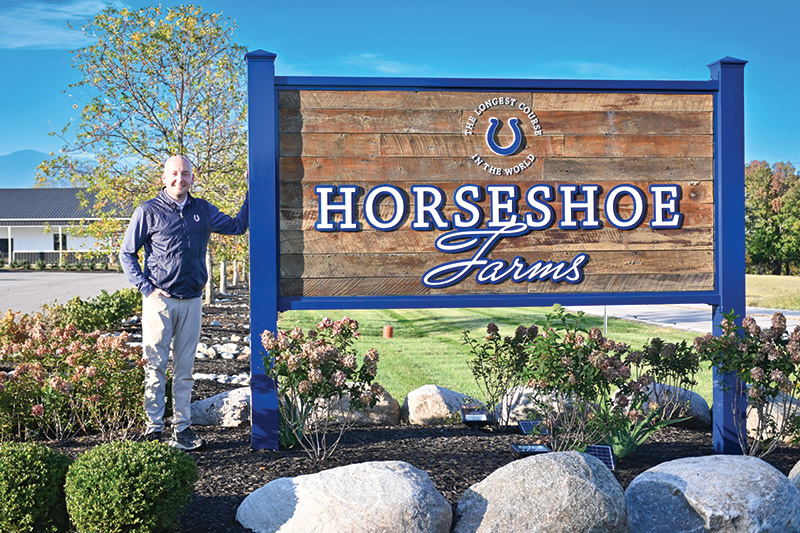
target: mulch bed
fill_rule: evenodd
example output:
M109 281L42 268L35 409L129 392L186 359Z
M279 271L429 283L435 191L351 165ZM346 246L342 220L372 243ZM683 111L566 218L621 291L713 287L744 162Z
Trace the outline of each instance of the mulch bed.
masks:
M527 438L518 433L471 430L461 425L434 427L398 426L388 427L357 427L345 434L336 452L322 464L314 464L301 450L259 451L250 448L250 428L215 428L194 426L195 431L208 442L205 448L191 453L198 465L200 476L191 502L181 517L181 532L238 532L249 531L239 525L235 518L237 508L247 495L274 479L318 472L325 469L368 461L403 460L428 473L437 488L454 505L466 489L517 458L511 448L511 443L525 443ZM624 488L640 473L662 462L685 457L713 454L711 431L667 427L653 435L630 456L618 461L614 474ZM210 344L223 342L234 333L243 336L248 334L248 296L246 286L229 290L231 301L205 307L203 334ZM196 361L195 372L226 374L249 373L249 363L245 361L215 359ZM786 475L800 459L800 448L782 447L765 459ZM207 381L196 381L193 399L202 399L236 387ZM58 445L61 451L73 456L99 443L95 438L81 437ZM211 321L219 321L221 326L210 326Z

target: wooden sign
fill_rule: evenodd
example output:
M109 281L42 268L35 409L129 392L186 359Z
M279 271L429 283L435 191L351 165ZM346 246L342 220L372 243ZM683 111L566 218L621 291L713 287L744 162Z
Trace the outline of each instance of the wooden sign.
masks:
M297 297L512 293L548 293L701 291L714 289L713 96L704 94L671 94L433 91L288 90L279 92L279 138L281 295Z
M349 309L641 304L646 303L711 303L716 326L721 323L723 310L744 313L744 158L743 61L727 57L710 65L710 81L634 81L275 77L275 54L258 51L247 54L250 193L251 330L256 334L277 328L278 311L297 309ZM277 396L255 346L251 372L253 447L278 448ZM717 451L732 453L738 450L744 399L731 397L724 375L714 381L714 444Z

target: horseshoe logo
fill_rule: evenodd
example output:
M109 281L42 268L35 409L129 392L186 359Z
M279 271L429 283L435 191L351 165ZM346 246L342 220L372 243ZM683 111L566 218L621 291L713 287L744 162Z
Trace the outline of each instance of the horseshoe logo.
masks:
M504 148L499 146L495 140L495 134L500 125L500 120L491 116L489 126L486 133L486 141L488 146L495 154L505 156L514 154L519 148L522 142L522 133L518 124L518 118L511 118L509 121L509 126L513 132L514 136L513 142L508 146Z

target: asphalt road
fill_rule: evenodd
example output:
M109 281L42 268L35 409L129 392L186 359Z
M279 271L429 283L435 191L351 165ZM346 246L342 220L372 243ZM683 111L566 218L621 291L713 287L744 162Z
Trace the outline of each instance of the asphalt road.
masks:
M112 292L130 286L123 274L103 272L50 272L28 271L0 271L0 314L9 309L29 313L37 312L44 303L58 302L65 303L75 296L86 298L98 295L102 289ZM606 311L608 316L661 325L702 333L711 332L711 306L698 304L696 305L646 305L614 306L572 306L567 308L572 311L582 310L588 314L603 316ZM800 324L800 311L789 311L748 307L747 314L755 317L762 327L769 326L772 315L777 311L783 312L787 319L787 328L792 329Z
M583 310L587 314L603 316L606 311L608 316L672 327L702 333L712 332L712 313L710 305L696 304L672 305L627 305L606 306L605 311L603 306L571 306L567 308L571 311ZM746 314L755 318L761 327L769 327L774 313L781 312L786 316L787 328L791 330L800 325L800 311L747 307Z
M0 271L0 315L9 309L29 314L40 310L43 303L55 302L64 303L76 296L87 298L99 295L102 289L113 292L121 288L132 286L127 282L124 274L103 272L51 272L29 271Z

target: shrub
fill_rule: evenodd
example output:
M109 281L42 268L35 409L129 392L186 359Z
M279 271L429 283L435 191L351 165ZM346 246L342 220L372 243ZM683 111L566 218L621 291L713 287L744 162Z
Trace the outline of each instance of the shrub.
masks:
M44 437L60 440L80 432L98 431L104 439L125 438L130 431L144 421L142 400L144 376L141 348L127 346L127 333L119 336L101 336L98 332L85 333L72 326L52 327L42 321L41 316L16 315L8 311L0 322L0 359L15 364L14 372L0 372L0 440Z
M633 380L630 367L621 360L628 349L627 345L605 338L597 327L587 332L582 322L583 314L571 315L558 305L547 316L547 323L541 334L533 339L528 365L525 372L530 386L539 391L533 399L542 416L542 425L548 433L551 446L554 450L582 449L606 438L627 438L626 434L632 430L639 415L635 407L640 404L646 386L653 382L651 377L645 374Z
M354 412L374 406L383 389L373 381L377 373L378 353L375 349L368 349L359 367L356 350L351 347L358 338L358 322L347 317L335 322L326 317L306 335L298 328L288 332L280 329L276 334L266 330L262 335L262 345L268 353L264 360L269 376L278 382L279 412L281 416L281 442L285 447L298 441L311 459L320 461L335 450L345 430L354 424ZM329 445L326 437L333 424L339 424L338 437Z
M72 465L67 473L65 487L66 503L70 518L78 531L103 533L130 532L147 532L171 528L177 525L180 511L189 501L194 485L198 478L198 469L192 458L186 453L157 442L143 442L122 441L101 445L80 456Z
M97 296L86 300L76 297L64 305L54 304L50 306L45 306L43 310L48 320L54 325L64 327L72 325L81 331L88 332L97 330L108 331L119 327L122 321L141 312L142 299L141 294L136 289L127 288L118 290L111 294L104 290Z
M749 429L749 443L744 432L746 420L734 415L742 453L762 457L774 450L784 438L789 437L797 428L796 420L800 413L799 403L800 399L800 325L787 335L785 316L777 312L772 318L771 327L762 329L752 317L746 317L738 327L734 321L739 317L732 312L727 314L723 313L722 335L718 337L709 334L695 339L694 344L702 359L711 363L723 374L733 374L737 378L730 393L736 397L747 397L747 415L755 414L757 425ZM732 402L735 410L737 402Z
M492 411L502 401L511 401L506 392L524 383L523 371L528 360L528 349L538 333L537 325L530 328L519 326L515 332L514 337L501 337L497 325L489 322L483 343L469 337L469 331L463 332L464 340L473 356L468 365L478 386L484 394L485 405ZM493 418L494 424L500 426L507 425L510 405L502 405L499 414ZM501 419L502 413L506 413L505 419Z
M21 532L50 532L67 531L69 523L67 513L64 492L65 477L71 460L45 446L27 443L7 443L0 445L0 531L12 533Z
M678 343L666 343L659 338L654 338L639 351L630 352L626 358L626 362L633 370L635 375L648 374L653 378L654 382L666 385L668 387L653 387L649 392L650 399L661 408L659 414L653 420L671 420L686 414L690 398L690 394L684 391L691 391L697 384L695 377L699 369L700 356L695 349L685 341Z

